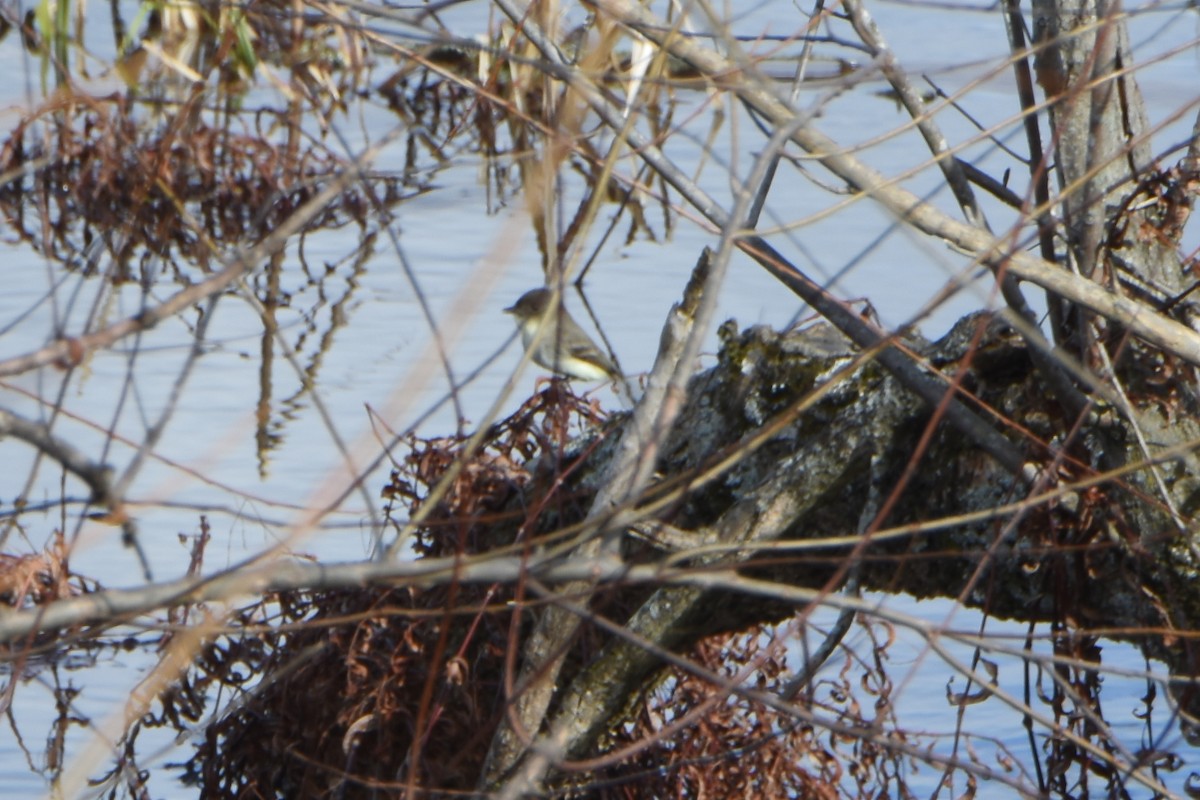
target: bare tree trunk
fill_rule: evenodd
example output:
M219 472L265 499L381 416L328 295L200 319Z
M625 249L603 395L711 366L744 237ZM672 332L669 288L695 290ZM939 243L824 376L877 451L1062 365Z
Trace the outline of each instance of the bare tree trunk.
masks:
M1154 162L1142 95L1137 87L1121 3L1098 0L1065 3L1058 0L1033 0L1034 45L1040 48L1035 60L1037 76L1049 102L1053 159L1061 186L1061 204L1068 247L1064 255L1068 268L1113 288L1119 287L1165 311L1187 285L1177 254L1178 238L1192 206L1188 193L1172 198L1160 197L1162 176Z

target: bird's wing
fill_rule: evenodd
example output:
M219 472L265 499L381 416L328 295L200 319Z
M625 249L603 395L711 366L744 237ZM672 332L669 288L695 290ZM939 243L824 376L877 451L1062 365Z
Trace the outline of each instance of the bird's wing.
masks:
M570 348L570 355L581 360L594 362L607 372L613 375L617 375L617 367L603 351L590 345L575 346Z

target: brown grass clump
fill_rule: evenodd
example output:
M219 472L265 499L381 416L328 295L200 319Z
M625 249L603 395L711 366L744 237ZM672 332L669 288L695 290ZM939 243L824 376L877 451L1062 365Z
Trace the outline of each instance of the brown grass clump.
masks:
M0 209L13 229L33 245L69 254L98 235L114 261L114 280L131 280L138 277L138 260L148 254L158 257L178 273L188 263L207 269L220 255L217 243L256 242L285 221L320 190L320 182L344 166L337 159L314 148L304 153L263 137L214 128L184 114L167 126L147 125L124 98L83 99L47 110L45 119L35 116L22 121L0 145L0 174L21 175L25 169L44 161L32 182L18 178L0 187ZM336 227L353 219L365 227L371 204L353 189L309 224L313 227ZM92 271L101 260L98 251L88 250L87 257L73 260L73 264ZM36 132L39 121L53 126L55 133L51 146ZM194 273L175 275L183 281L196 280Z
M203 788L204 797L293 796L367 796L413 783L423 788L471 790L502 709L503 677L514 632L511 601L519 600L520 586L450 584L429 588L379 588L275 594L236 615L237 633L220 637L201 654L177 697L213 697L214 688L235 693L229 712L210 725L187 769L188 778ZM541 454L552 461L570 426L597 423L596 410L554 382L511 417L494 427L435 509L423 509L423 502L452 464L464 458L465 436L411 441L409 454L397 465L383 494L395 503L394 513L427 513L413 540L418 557L468 556L512 545L530 546L543 509L554 507L559 524L587 507L555 480L557 495L539 498L539 505L521 509L520 490L532 482L522 463Z
M12 608L25 608L67 598L84 591L81 579L70 572L66 543L61 533L56 533L46 550L39 554L13 555L0 552L0 602Z

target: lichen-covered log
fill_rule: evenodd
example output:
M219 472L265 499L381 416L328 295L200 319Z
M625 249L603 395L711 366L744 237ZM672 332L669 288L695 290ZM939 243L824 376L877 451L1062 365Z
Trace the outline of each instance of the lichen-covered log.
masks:
M660 484L643 504L659 510L629 535L627 554L631 559L682 558L699 568L736 566L744 573L792 585L836 590L849 573L870 589L960 599L998 616L1128 631L1128 636L1183 675L1193 674L1191 656L1179 639L1135 632L1194 627L1200 605L1192 546L1144 466L1104 476L1104 464L1145 464L1132 424L1101 403L1081 426L1061 417L1059 406L1040 384L1024 343L999 320L981 313L964 319L938 343L904 342L1030 457L1032 484L1013 477L961 435L935 420L936 414L826 326L784 334L757 327L739 334L727 324L719 364L693 379L686 408L663 454ZM796 610L780 602L689 588L664 587L628 619L629 638L616 639L575 677L565 692L554 724L568 728L569 756L584 757L664 661L642 642L680 651L704 636L777 620ZM1155 454L1183 442L1158 469L1177 509L1194 509L1197 459L1186 443L1200 441L1194 396L1163 378L1169 374L1162 359L1133 347L1121 373L1139 405L1136 422ZM602 475L606 450L596 449L588 475ZM795 551L753 547L797 542Z

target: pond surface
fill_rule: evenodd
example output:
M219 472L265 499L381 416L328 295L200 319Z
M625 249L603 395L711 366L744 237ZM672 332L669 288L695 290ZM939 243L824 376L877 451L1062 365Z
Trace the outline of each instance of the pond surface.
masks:
M543 373L528 367L504 395L522 351L503 308L543 281L542 260L524 196L499 197L483 185L491 163L479 154L461 151L428 172L428 190L396 205L368 227L377 237L370 255L351 270L346 260L360 247L364 230L352 225L315 232L284 254L282 289L289 297L275 320L304 377L264 335L260 313L239 296L224 295L211 311L201 354L150 458L129 488L145 553L156 581L183 576L202 515L212 530L203 569L213 573L278 544L325 561L355 561L371 554L380 493L392 465L381 455L399 431L435 436L487 424L494 404L501 418L522 403ZM845 298L866 298L889 327L916 321L927 336L937 337L964 313L997 303L989 283L980 281L913 320L964 265L960 255L909 235L867 201L825 213L846 198L824 193L786 167L780 171L764 225L788 227L780 248ZM61 409L55 431L122 471L171 400L196 340L197 313L164 322L141 341L127 340L67 373L51 368L4 379L5 408L35 419ZM586 301L569 291L566 304L591 332L598 329L628 374L645 373L653 362L663 318L680 294L697 256L717 236L685 211L667 230L661 212L648 205L646 230L626 242L627 218L603 244L598 229L578 252L597 256L585 283ZM69 771L93 776L109 769L104 739L122 728L121 709L157 656L142 649L100 648L91 662L27 665L10 703L23 739L0 738L0 783L12 797L46 792L41 752L59 700L69 695L80 724L64 732ZM971 87L961 102L984 126L998 124L1016 115L1000 13L990 7L882 3L870 9L906 68L928 75L949 94ZM14 237L6 237L5 291L0 292L0 359L38 350L60 332L79 333L90 317L111 321L135 314L144 300L136 283L115 292L102 282L70 273ZM80 518L78 502L60 516L61 476L22 443L0 442L0 500L6 513L19 492L48 511L21 515L21 533L10 532L5 551L39 551L51 530L62 526L73 543L71 568L111 588L142 585L141 567L115 527ZM1139 7L1132 35L1139 61L1154 62L1138 75L1153 116L1165 126L1156 139L1159 152L1185 141L1196 106L1197 16L1179 7ZM865 158L884 173L898 174L926 163L927 152L910 132L874 140L906 121L891 101L876 96L884 82L873 77L844 92L819 81L801 91L798 104L820 109L820 128L842 143L870 142ZM726 105L727 118L708 145L710 100L703 92L677 92L674 121L687 127L672 155L719 199L730 197L730 174L745 175L764 140L738 108ZM735 256L716 319L784 327L811 313L744 256ZM923 642L915 641L900 715L909 725L951 734L954 722L944 696L950 671L937 672ZM41 102L39 66L11 33L0 45L0 67L19 79L0 89L5 131ZM333 120L333 148L378 142L397 121L373 96ZM792 3L767 2L740 14L733 29L742 36L796 33L803 24ZM1028 747L1017 715L987 704L969 710L970 728L991 731L1020 757ZM159 757L148 759L154 797L194 797L162 765L187 759L187 748L163 740ZM484 4L465 4L450 11L445 24L462 36L487 32ZM100 63L112 56L107 15L88 12L86 37ZM1130 727L1146 682L1108 680L1111 706L1128 706ZM881 597L878 601L940 623L953 605ZM1002 171L1012 161L984 140L964 151L982 169ZM374 170L397 172L406 160L403 136L375 158ZM939 118L952 142L977 135L969 122L947 111ZM1106 666L1145 669L1133 649L1110 644ZM93 77L78 86L99 96L121 89L91 62ZM927 166L907 182L919 195L934 193L942 179ZM566 179L557 208L567 218L584 190ZM314 527L310 515L346 492L357 476L363 483ZM711 330L698 369L712 363L718 340ZM958 609L955 628L978 626L978 614ZM149 288L152 300L162 300L177 288L166 282ZM594 388L601 406L620 406L608 388ZM1010 123L1000 137L1019 148L1021 132ZM994 226L1010 225L1016 216L995 207ZM381 60L370 83L375 86L391 71ZM418 291L432 312L437 338L421 309ZM264 103L272 91L263 85L250 98ZM70 484L65 494L82 500L85 489ZM985 785L981 797L1011 796ZM1013 170L1018 192L1027 177ZM943 190L934 202L952 206ZM249 279L262 295L262 277Z

